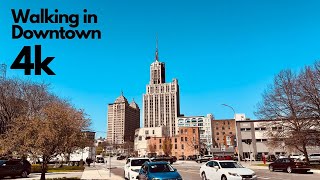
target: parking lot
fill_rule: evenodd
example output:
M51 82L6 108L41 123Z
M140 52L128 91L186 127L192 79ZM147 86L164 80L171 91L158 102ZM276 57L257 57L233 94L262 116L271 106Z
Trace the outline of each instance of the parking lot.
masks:
M304 173L289 173L291 174L284 172L270 172L267 168L266 166L250 166L250 162L242 162L241 164L246 167L252 169L257 174L258 178L258 179L265 180L319 180L320 175L319 171L315 172L316 173L311 172L303 174ZM200 167L200 166L205 163L197 163L193 161L178 161L175 163L173 163L173 167L176 168L181 175L184 180L201 180L199 173ZM122 177L124 172L123 167L125 162L123 161L117 161L119 162L115 162L117 168L113 169L112 172L113 173ZM261 163L259 162L254 162L257 163Z

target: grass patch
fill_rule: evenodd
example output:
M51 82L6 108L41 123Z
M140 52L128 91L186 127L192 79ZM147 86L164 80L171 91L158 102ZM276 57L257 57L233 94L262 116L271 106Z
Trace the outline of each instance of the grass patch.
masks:
M53 167L55 166L49 165L48 168L47 172L82 172L84 169L84 167L74 166L65 166L67 165L57 168ZM41 165L37 164L33 164L31 169L31 173L41 173Z

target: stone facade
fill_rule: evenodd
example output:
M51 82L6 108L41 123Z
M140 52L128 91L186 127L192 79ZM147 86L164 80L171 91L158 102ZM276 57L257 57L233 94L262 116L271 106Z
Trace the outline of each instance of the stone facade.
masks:
M170 136L174 136L177 133L178 129L176 126L176 118L180 113L179 87L177 79L173 79L173 81L169 83L165 83L165 65L163 62L159 62L158 57L157 50L156 53L156 60L151 64L150 69L150 81L146 88L146 94L143 94L143 127L156 127L165 126L169 128L170 132Z
M107 137L107 141L112 144L122 144L126 142L133 142L134 140L135 130L140 127L140 110L137 104L133 101L129 104L126 98L121 94L122 95L118 97L115 102L108 105L108 122Z

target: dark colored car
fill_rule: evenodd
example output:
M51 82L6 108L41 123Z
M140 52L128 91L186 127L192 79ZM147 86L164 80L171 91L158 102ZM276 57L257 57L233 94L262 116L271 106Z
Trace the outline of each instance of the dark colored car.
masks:
M233 160L233 157L231 156L225 155L227 156L215 156L211 159L214 160Z
M184 155L180 155L179 158L179 160L185 160L186 159Z
M173 162L176 162L177 161L177 157L176 156L172 156Z
M161 179L167 179L182 180L182 178L180 174L178 173L176 169L171 166L168 162L145 162L140 169L139 174L137 177L137 179L142 180Z
M21 177L25 178L30 174L31 170L31 165L27 160L15 159L13 160L0 160L0 179L2 179L4 177L9 176L13 178L17 176L21 176Z
M117 160L122 160L126 159L126 156L120 155L122 156L117 157Z
M196 160L198 156L196 155L189 155L187 158L187 160Z
M305 162L302 161L298 159L286 158L280 158L282 159L278 159L272 163L269 164L269 170L271 171L280 170L285 171L289 173L296 171L305 172L309 171L310 170L310 166Z
M273 162L277 159L275 155L268 155L267 159L265 160L268 162Z

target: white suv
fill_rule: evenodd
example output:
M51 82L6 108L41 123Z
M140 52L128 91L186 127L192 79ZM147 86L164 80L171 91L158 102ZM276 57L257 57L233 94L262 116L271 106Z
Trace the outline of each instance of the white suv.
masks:
M136 179L136 178L139 174L139 171L141 167L146 161L150 162L150 159L148 158L128 158L124 167L124 178L129 180Z

